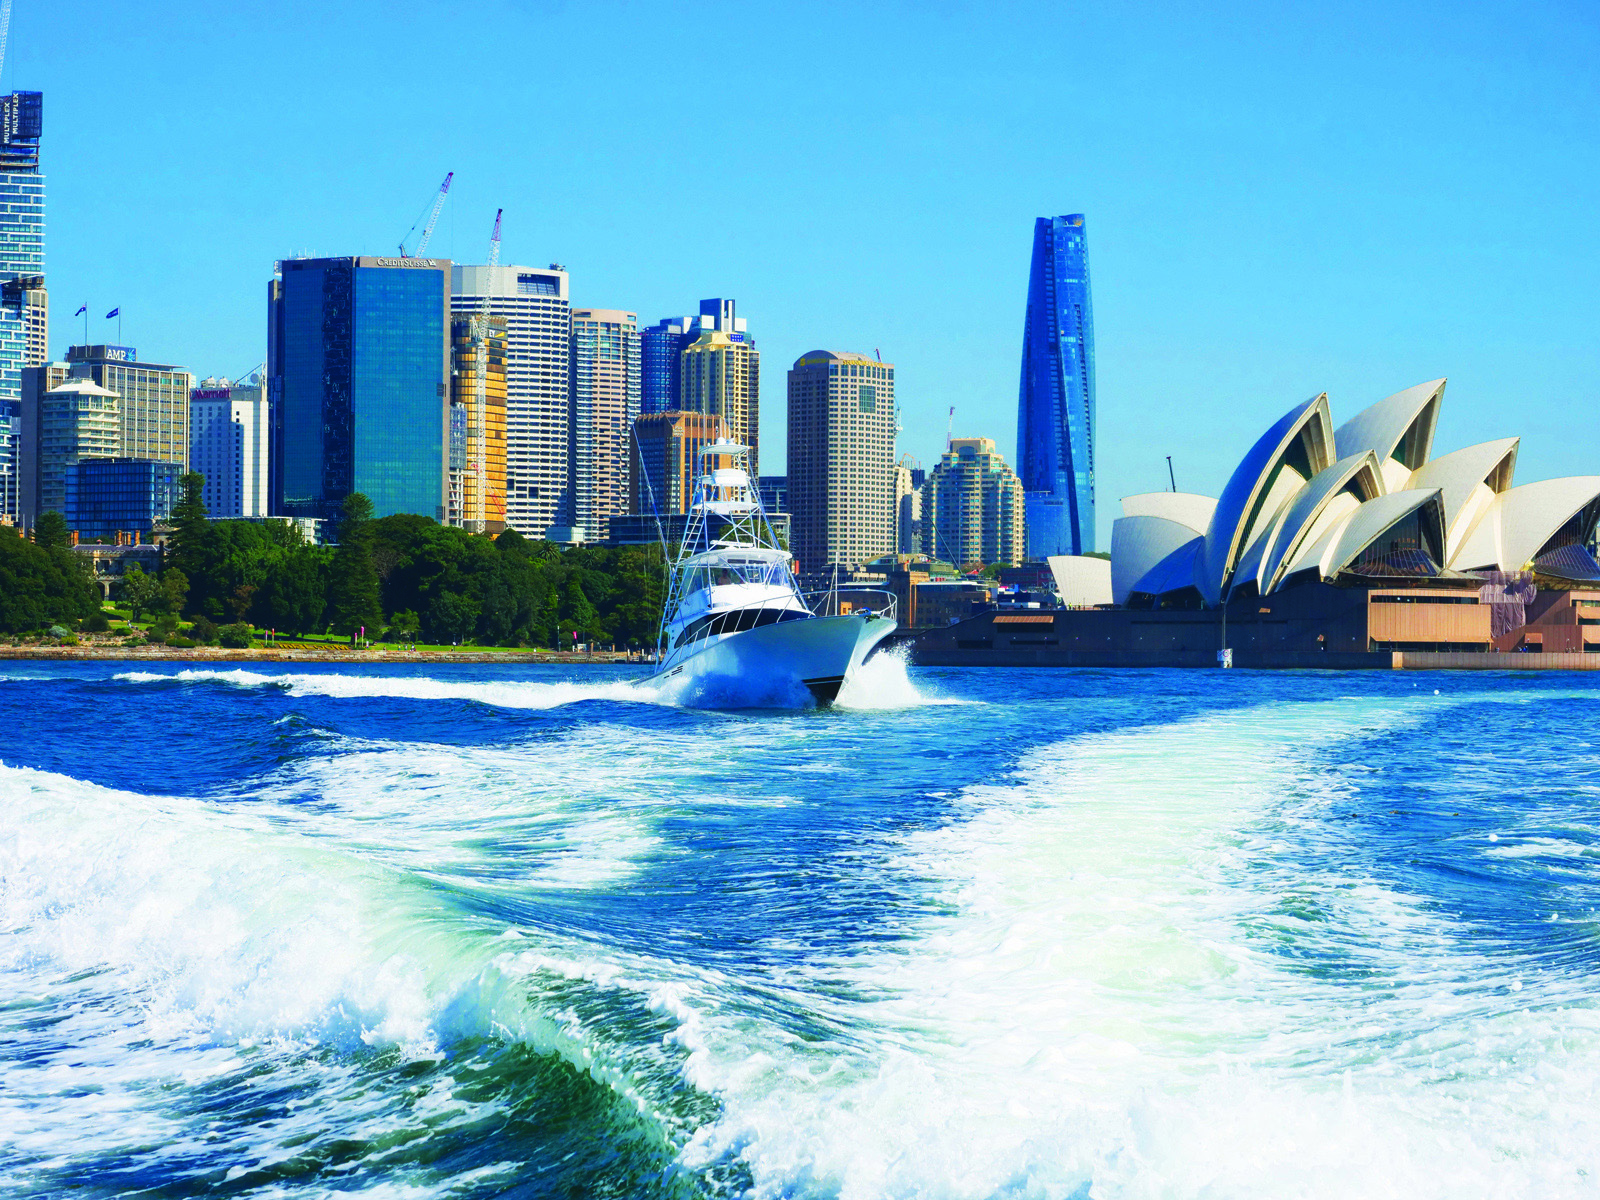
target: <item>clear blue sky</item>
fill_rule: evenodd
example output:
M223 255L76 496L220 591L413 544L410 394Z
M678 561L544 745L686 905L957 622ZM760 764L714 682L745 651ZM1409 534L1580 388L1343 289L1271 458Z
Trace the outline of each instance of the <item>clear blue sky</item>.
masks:
M1120 495L1165 487L1169 452L1182 489L1216 493L1247 444L1292 402L1326 389L1337 420L1402 387L1444 374L1451 379L1436 449L1520 433L1519 480L1600 471L1600 7L1594 4L1100 5L444 3L117 4L16 0L3 87L44 90L53 353L83 336L69 314L86 299L95 317L121 305L126 343L201 373L239 374L264 358L265 286L275 257L390 252L449 169L457 178L430 252L482 262L495 207L507 209L503 261L568 265L575 303L636 309L644 321L691 311L700 296L735 296L763 352L764 469L780 470L786 368L814 346L873 351L896 363L904 449L934 461L953 404L957 436L991 435L1013 457L1019 355L1032 220L1041 214L1087 213L1097 337L1099 543L1105 548ZM90 339L115 338L114 323L94 320Z

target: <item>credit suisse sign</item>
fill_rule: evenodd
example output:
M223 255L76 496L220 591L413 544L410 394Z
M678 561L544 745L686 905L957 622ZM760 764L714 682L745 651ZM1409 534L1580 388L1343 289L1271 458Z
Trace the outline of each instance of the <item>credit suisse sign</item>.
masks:
M372 260L376 266L392 268L412 268L439 269L442 265L441 260L405 258L388 258L380 257Z

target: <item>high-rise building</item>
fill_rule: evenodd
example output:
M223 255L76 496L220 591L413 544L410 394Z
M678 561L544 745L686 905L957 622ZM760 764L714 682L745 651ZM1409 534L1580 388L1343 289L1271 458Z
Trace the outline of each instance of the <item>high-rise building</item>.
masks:
M1091 553L1095 547L1094 473L1095 384L1092 310L1084 216L1077 214L1036 220L1023 347L1018 420L1018 469L1026 495L1028 558Z
M642 415L635 424L630 475L630 512L644 516L688 513L698 469L698 456L702 445L728 436L727 424L722 418L707 414L671 411Z
M271 514L307 518L336 518L346 495L359 491L371 500L376 517L409 512L443 521L447 516L451 263L444 259L347 257L283 260L269 286L268 368L273 457Z
M571 492L573 501L573 525L583 530L586 541L604 541L610 516L627 513L631 431L640 414L640 339L636 314L619 310L584 308L572 310Z
M68 481L78 462L85 458L108 458L120 456L121 438L120 400L117 394L85 378L68 379L38 399L38 431L33 474L35 492L23 501L28 525L36 524L38 516L48 511L65 514Z
M862 354L817 350L801 356L788 374L788 494L793 532L792 551L805 571L821 571L837 563L854 567L893 551L896 543L894 456L895 421L894 366Z
M788 513L788 476L769 475L758 477L758 491L763 509L769 513L779 512Z
M725 301L728 310L728 318L717 317L714 328L702 323L700 335L684 349L682 357L682 409L716 415L727 421L733 440L749 447L752 474L759 471L759 352L744 330L744 320L731 317L733 301Z
M231 382L224 378L205 379L191 392L189 469L205 476L202 496L211 517L260 517L268 515L268 447L270 439L268 404L259 375L251 381Z
M179 497L182 466L175 462L121 457L81 459L67 472L64 513L68 526L83 538L103 538L122 532L150 532L154 525L168 519Z
M641 413L649 414L681 410L681 363L683 349L697 337L694 317L667 318L641 331Z
M922 553L961 568L970 564L1021 563L1025 555L1024 494L1020 479L998 453L995 441L985 438L955 439L923 484L922 515Z
M452 318L452 398L450 414L450 493L448 523L476 532L496 534L506 528L506 358L507 318L501 315L469 316L458 314ZM483 409L479 411L480 372L483 386Z
M38 277L40 285L35 287L20 287L25 342L24 353L24 368L41 366L48 361L48 342L49 320L48 293L43 284L42 277Z
M903 555L921 553L922 512L921 490L925 480L925 472L912 454L904 454L895 466L895 499L897 552Z
M119 454L125 457L177 463L182 470L188 464L190 399L195 377L183 367L139 361L134 347L102 345L70 346L67 355L69 378L89 379L120 397L121 441Z
M738 317L736 301L725 298L701 299L697 316L668 317L641 332L641 411L647 413L670 411L711 411L704 406L708 401L704 379L695 380L696 395L685 392L684 352L707 333L726 333L728 342L748 346L749 367L754 373L749 382L750 395L734 397L735 405L757 413L759 392L759 357L745 318ZM760 421L738 422L728 417L737 437L754 448ZM750 434L739 433L748 423Z
M48 362L39 366L23 368L22 376L19 461L20 493L20 507L19 524L32 528L43 510L40 506L40 470L41 412L44 395L67 381L69 366L66 362Z
M451 309L457 317L481 312L487 296L490 314L506 319L506 367L505 522L523 535L540 539L551 526L570 526L570 377L571 331L568 273L553 263L548 269L514 266L457 265L452 270Z
M15 523L22 515L21 473L22 370L42 364L47 356L38 327L44 320L44 177L40 171L39 146L42 130L42 93L14 92L0 98L0 238L0 523Z

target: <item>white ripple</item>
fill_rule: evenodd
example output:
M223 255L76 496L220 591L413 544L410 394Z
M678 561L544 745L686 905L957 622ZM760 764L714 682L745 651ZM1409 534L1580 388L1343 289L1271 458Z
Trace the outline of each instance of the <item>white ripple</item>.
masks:
M908 838L902 867L952 907L906 947L814 967L817 994L844 995L827 1010L852 1036L801 1042L753 1022L721 1021L691 1062L695 1081L724 1095L727 1114L685 1153L693 1166L737 1155L753 1170L757 1196L916 1197L1434 1197L1588 1194L1600 1167L1600 1115L1587 1100L1600 1084L1600 1021L1587 980L1546 981L1542 997L1510 992L1516 967L1473 955L1450 922L1374 881L1339 874L1293 880L1254 868L1286 831L1258 832L1263 817L1282 818L1290 836L1313 836L1317 817L1343 786L1311 766L1313 753L1344 739L1403 727L1455 700L1293 703L1071 741L1025 756L1017 785L969 789L950 827ZM1307 891L1352 961L1325 974L1274 950L1273 931L1293 932L1293 919L1278 915L1284 887Z

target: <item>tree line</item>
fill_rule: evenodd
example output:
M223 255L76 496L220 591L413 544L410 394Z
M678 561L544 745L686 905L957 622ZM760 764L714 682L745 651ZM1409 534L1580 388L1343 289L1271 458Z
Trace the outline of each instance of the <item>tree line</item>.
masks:
M554 646L580 641L642 646L654 643L662 598L663 564L660 547L563 547L526 538L510 528L491 539L408 513L374 519L370 501L358 492L345 497L336 547L308 544L292 523L209 519L202 495L203 475L185 474L160 579L131 570L120 586L121 598L136 609L216 623L246 623L288 635L329 632L396 641ZM12 540L29 560L35 603L15 605L17 625L0 597L0 626L17 632L99 611L94 590L71 552L63 521L58 542ZM0 592L5 590L7 558L0 555Z

